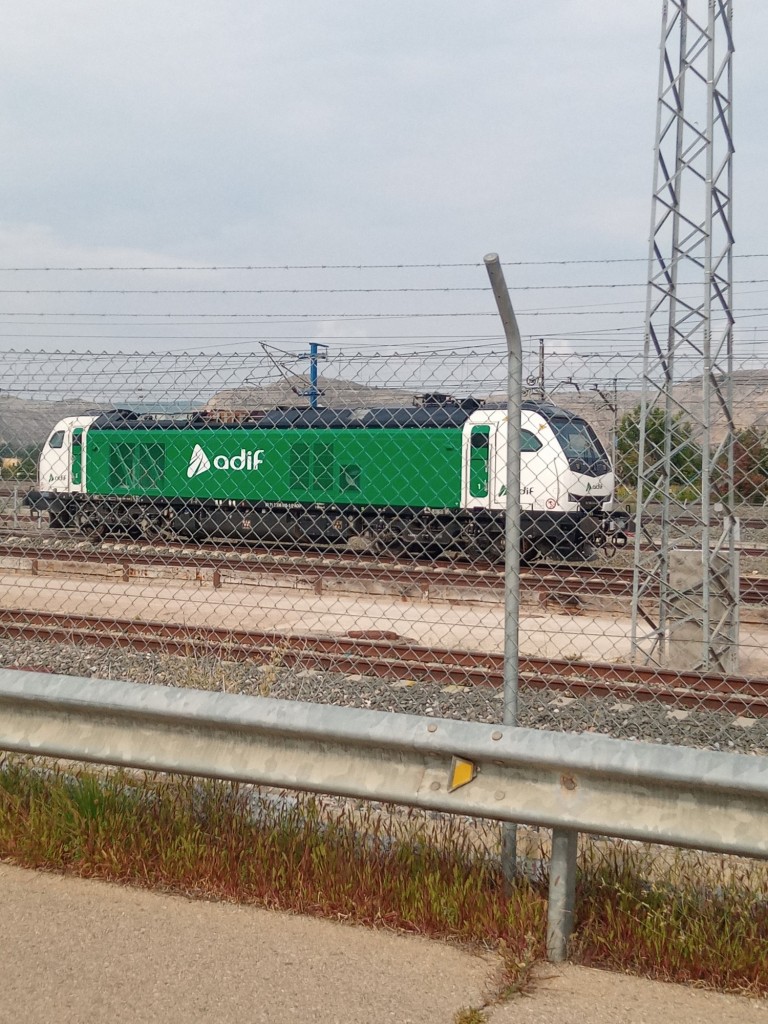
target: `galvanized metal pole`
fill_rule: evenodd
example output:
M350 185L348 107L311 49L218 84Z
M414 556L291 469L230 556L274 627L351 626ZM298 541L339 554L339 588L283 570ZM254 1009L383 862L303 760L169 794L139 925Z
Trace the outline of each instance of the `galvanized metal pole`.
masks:
M310 370L309 403L311 408L316 409L318 405L319 388L318 383L318 344L312 341L309 346L310 350Z
M572 930L575 898L576 865L578 832L574 830L565 828L553 828L550 870L547 927L547 958L553 962L562 962L567 958L568 942Z
M539 390L542 400L546 398L545 375L545 343L543 338L539 338L539 368L538 372L539 380Z
M504 669L503 724L514 726L518 724L520 568L521 531L520 526L520 432L522 397L522 348L520 334L498 255L489 253L484 259L507 341L507 418L505 556ZM505 825L502 830L502 868L508 887L516 873L516 829L514 825Z
M301 393L309 398L309 407L316 410L319 405L320 390L319 387L319 373L318 362L320 358L326 358L328 346L323 343L311 342L309 345L309 353L304 354L299 358L308 358L310 363L309 372L309 386L307 390Z

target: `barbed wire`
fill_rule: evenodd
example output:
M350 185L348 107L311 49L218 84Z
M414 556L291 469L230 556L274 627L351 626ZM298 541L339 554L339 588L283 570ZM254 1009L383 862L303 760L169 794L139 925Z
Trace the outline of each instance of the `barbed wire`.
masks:
M283 349L273 342L261 343L252 339L245 339L251 344L259 347L237 352L189 352L164 348L160 351L132 350L115 352L106 350L9 350L6 355L16 357L20 364L12 368L6 364L0 371L0 378L11 374L17 381L25 375L20 367L25 361L32 363L38 360L49 360L54 356L59 363L73 362L79 365L89 358L109 360L141 360L143 370L149 363L166 364L187 358L194 360L203 356L210 362L219 359L229 363L234 360L268 362L262 346L297 364L306 365L306 360L298 353ZM397 351L397 355L406 359L409 355L420 357L433 356L445 351L463 358L467 355L481 355L491 351L506 356L506 344L504 339L478 343L469 340L465 346L455 341L445 346L426 346L410 345ZM554 358L617 360L625 364L642 362L643 352L621 352L609 349L596 350L587 348L562 351L555 347L549 347L546 354ZM356 350L350 347L332 354L326 366L340 365L355 359L374 361L378 358L384 360L392 356L392 351ZM533 357L537 355L534 337L525 340L524 352ZM680 362L694 362L698 359L695 353L680 355ZM119 365L110 365L109 370L118 376L121 371ZM572 339L560 339L564 346ZM585 346L591 339L584 339Z
M382 287L360 288L305 288L213 289L194 288L180 289L167 288L133 289L126 288L118 289L85 288L41 289L24 288L14 289L0 288L0 294L117 294L122 295L145 294L198 294L203 295L258 294L393 294L491 292L490 286L436 286L432 287L408 287L388 288ZM515 285L514 292L541 291L558 291L640 289L646 286L644 282L631 282L609 283L597 283L542 285ZM756 284L768 284L768 279L753 278L735 281L733 285Z
M205 272L234 271L379 270L426 269L455 269L484 267L481 260L462 262L316 264L219 264L197 265L193 264L155 265L60 265L0 266L0 272L112 272L201 271ZM544 260L502 260L504 266L567 266L582 265L647 264L647 257L615 258L595 258ZM768 253L734 254L734 259L768 258Z

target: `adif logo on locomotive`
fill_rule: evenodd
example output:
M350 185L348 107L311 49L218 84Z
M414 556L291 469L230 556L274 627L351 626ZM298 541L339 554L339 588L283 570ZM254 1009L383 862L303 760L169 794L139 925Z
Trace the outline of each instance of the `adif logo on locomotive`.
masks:
M196 444L192 452L187 470L187 475L189 479L210 470L211 466L210 460L199 444Z
M259 449L251 452L241 449L240 453L232 456L218 455L211 460L199 444L195 444L187 470L188 479L197 476L211 469L240 471L247 470L256 470L261 464L264 451Z

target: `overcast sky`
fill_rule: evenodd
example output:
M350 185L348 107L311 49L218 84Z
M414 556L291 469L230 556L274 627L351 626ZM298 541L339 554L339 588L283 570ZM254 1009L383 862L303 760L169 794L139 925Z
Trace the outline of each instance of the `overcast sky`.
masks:
M652 177L661 0L302 0L132 0L122 5L81 0L18 0L4 8L0 38L1 203L0 263L3 267L476 263L491 249L501 254L524 335L578 339L582 330L636 327L634 347L641 332ZM302 336L326 339L334 346L411 336L477 339L501 334L493 317L347 322L344 314L494 311L488 292L209 294L200 289L487 288L483 267L444 269L325 271L4 272L2 289L190 289L195 295L0 294L1 348L155 349L245 344L267 339L298 352ZM768 35L768 3L736 3L735 214L738 253L768 252L764 170L768 163L764 45ZM529 286L637 282L636 290L529 292ZM513 265L522 261L637 259L640 263L558 267ZM736 277L768 277L768 260L737 263ZM240 314L239 325L177 317L181 313ZM745 305L759 306L767 288L754 285L740 297ZM585 319L592 306L638 310L636 318L603 311ZM758 341L764 321L752 317L749 336Z

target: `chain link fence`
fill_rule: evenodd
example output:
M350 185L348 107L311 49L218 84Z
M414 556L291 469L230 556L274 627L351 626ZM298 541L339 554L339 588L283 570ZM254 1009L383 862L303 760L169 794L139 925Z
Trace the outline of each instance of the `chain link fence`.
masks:
M320 352L309 362L271 350L219 355L15 352L0 368L0 656L3 665L484 721L501 718L504 587L503 571L506 450L506 352L497 342L469 350L438 347L395 354ZM747 363L733 377L736 430L735 482L741 526L738 674L726 677L638 659L632 648L634 525L639 444L641 356L540 353L534 345L527 354L521 431L520 725L603 733L623 738L768 753L768 509L768 371ZM681 444L674 514L696 524L701 458L693 440ZM675 423L653 420L647 429L646 454L670 431L686 440L686 404L694 401L694 380L681 385ZM641 546L659 544L651 504L645 508Z

